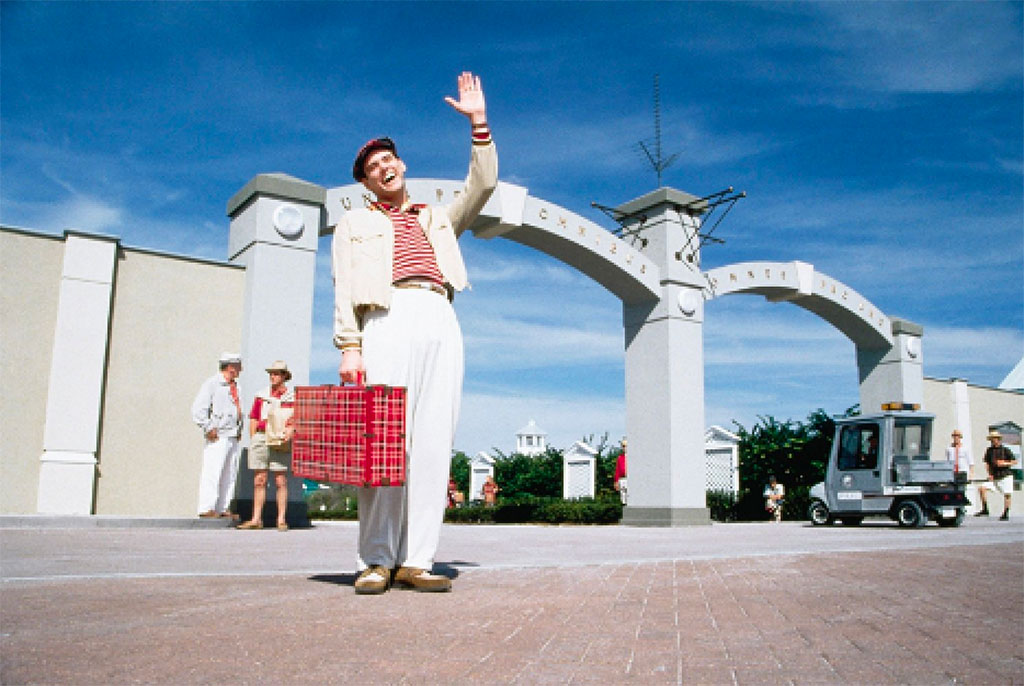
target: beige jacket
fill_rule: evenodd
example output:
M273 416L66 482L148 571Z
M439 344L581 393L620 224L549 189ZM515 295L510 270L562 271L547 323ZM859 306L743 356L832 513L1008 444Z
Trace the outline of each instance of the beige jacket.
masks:
M332 251L332 267L335 291L334 343L337 348L361 343L361 315L369 309L389 308L393 270L394 236L392 221L383 212L365 207L348 211L335 228ZM449 206L428 206L419 213L418 220L434 251L438 266L447 283L458 292L468 286L466 269L456 240L471 224L483 208L497 184L497 158L495 146L492 142L486 145L473 145L469 170L464 189Z

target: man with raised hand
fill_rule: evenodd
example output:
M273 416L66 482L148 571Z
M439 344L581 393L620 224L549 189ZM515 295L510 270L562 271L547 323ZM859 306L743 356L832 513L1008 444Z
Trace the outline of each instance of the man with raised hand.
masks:
M342 382L356 382L363 372L367 383L407 387L406 443L408 464L405 486L358 489L359 530L357 594L383 594L393 583L420 591L450 591L452 582L445 576L431 573L443 518L451 454L460 404L464 362L462 335L450 300L468 285L467 272L456 240L478 215L497 185L497 158L487 121L485 101L480 79L467 71L458 76L458 100L446 96L445 101L471 123L471 161L464 189L449 206L413 205L406 189L406 168L391 138L374 138L361 147L354 161L353 174L377 199L368 206L347 212L335 229L333 244L333 270L335 289L334 343L341 351L340 375Z

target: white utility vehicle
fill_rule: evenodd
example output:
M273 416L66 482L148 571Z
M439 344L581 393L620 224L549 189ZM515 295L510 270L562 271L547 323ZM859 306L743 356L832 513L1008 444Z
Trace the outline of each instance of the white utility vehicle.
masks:
M881 413L838 419L825 479L810 490L809 518L816 525L828 525L838 520L847 525L859 525L866 516L881 516L893 519L901 526L915 528L934 520L941 526L958 526L962 524L969 501L965 497L966 475L955 474L953 461L944 460L944 452L932 454L931 438L934 415L918 411L919 406L899 403L886 403Z

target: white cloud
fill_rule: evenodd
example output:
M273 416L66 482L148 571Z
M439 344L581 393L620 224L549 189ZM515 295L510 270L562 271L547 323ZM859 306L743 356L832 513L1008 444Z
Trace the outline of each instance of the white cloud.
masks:
M833 30L820 33L824 47L838 50L837 72L864 89L899 92L931 92L954 93L993 89L1020 77L1021 39L1019 28L1019 7L1012 3L980 2L917 2L913 3L817 3L813 8L834 22Z
M548 324L503 317L476 318L463 325L468 361L477 371L498 370L503 371L600 363L621 363L623 352L622 335L620 331L584 328L573 324Z
M1024 354L1024 331L1005 327L991 326L974 328L937 325L925 327L922 350L926 367L947 369L987 367L1006 370L1002 374L1008 373Z
M612 441L624 434L624 399L584 396L568 393L563 395L526 393L517 388L465 392L463 398L455 448L472 455L481 450L490 451L495 447L507 453L512 452L515 446L515 433L533 419L547 434L548 445L565 449L576 441L592 435L595 442L599 441L604 433L608 432Z
M29 211L28 225L49 231L62 231L66 229L75 229L87 232L106 233L116 234L123 228L126 211L122 208L101 199L81 194L75 194L60 201L37 206Z

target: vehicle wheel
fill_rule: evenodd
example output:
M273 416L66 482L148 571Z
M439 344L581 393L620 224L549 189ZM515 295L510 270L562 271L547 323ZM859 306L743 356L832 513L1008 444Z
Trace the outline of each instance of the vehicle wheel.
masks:
M831 515L826 505L821 500L814 500L811 505L808 512L812 524L816 526L829 525L833 523L834 519Z
M965 519L965 508L958 508L956 517L950 518L940 518L937 520L939 525L945 527L957 527L961 526Z
M919 528L925 526L926 520L923 510L915 500L904 500L897 506L896 519L901 527L912 528Z
M841 517L840 520L844 525L849 526L857 526L861 524L864 518L860 516L853 516L851 517Z

